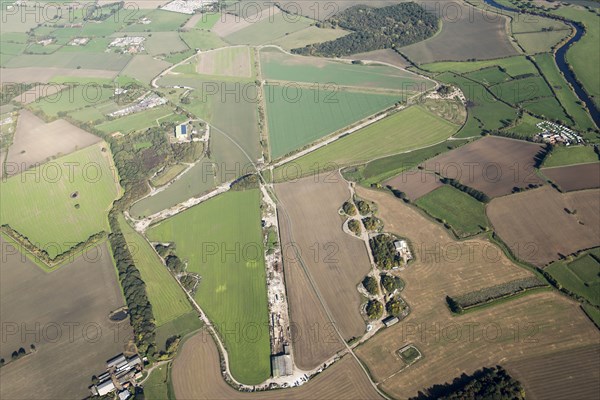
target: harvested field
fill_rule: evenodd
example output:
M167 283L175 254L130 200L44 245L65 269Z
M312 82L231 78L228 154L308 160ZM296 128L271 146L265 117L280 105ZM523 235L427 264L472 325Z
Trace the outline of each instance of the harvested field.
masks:
M242 399L328 399L379 399L380 397L372 387L366 376L355 360L348 356L339 361L309 382L297 388L255 393L238 392L229 386L223 379L220 372L218 351L213 339L204 330L186 341L173 364L172 375L172 380L175 396L179 399L214 400L221 399L225 400Z
M495 199L487 205L487 216L498 234L511 249L516 256L535 265L542 266L559 259L561 255L568 255L582 249L586 249L600 245L600 191L596 189L562 194L550 187L543 187L522 193Z
M105 361L124 350L124 345L133 337L128 319L118 323L109 320L109 313L125 304L106 242L88 250L85 255L51 273L47 274L1 237L0 242L4 259L0 271L0 312L3 329L7 334L9 325L16 327L16 333L7 335L3 340L0 356L8 362L0 370L0 398L5 399L80 399L89 395L88 387L91 383L91 377L105 369ZM31 344L35 345L36 352L10 363L12 352L22 347L29 353Z
M563 190L568 192L572 191L585 189L600 188L600 163L588 163L569 166L550 168L545 168L541 170L543 174L555 183Z
M28 110L21 110L12 144L9 149L6 164L6 170L7 176L16 175L35 165L43 163L58 156L66 155L80 149L101 141L101 139L61 119L52 122L47 124Z
M539 400L555 398L590 399L600 398L600 346L596 344L568 350L561 351L534 357L526 358L517 361L506 363L504 366L512 376L523 384L528 399Z
M489 136L429 160L422 164L426 170L438 172L443 176L458 180L463 184L483 192L490 197L502 196L511 193L514 187L522 188L532 184L540 184L544 182L535 174L534 165L534 156L542 149L541 145L506 138Z
M200 74L218 76L243 77L248 78L252 76L252 59L249 47L229 47L199 54L197 59L196 72Z
M413 208L387 193L357 187L357 193L362 197L376 202L379 208L378 217L382 219L387 230L411 240L416 256L415 262L398 275L407 283L402 294L413 312L400 323L383 331L357 349L358 354L382 389L394 398L406 398L417 395L418 391L437 383L448 382L462 373L471 373L485 365L496 365L531 356L598 342L598 331L580 310L578 304L550 291L538 292L484 309L453 317L446 305L445 296L472 291L531 276L530 272L513 264L495 244L483 239L456 242L445 231ZM403 365L395 351L410 343L414 344L425 357L401 372Z
M377 61L393 65L402 68L410 67L410 63L402 56L395 51L391 49L381 49L368 52L354 54L343 58L355 60Z
M142 82L149 84L153 78L172 65L165 61L156 59L149 55L135 55L132 59L122 71L121 76L128 76L137 79Z
M394 178L389 180L384 183L385 186L390 186L404 193L412 201L414 201L443 185L437 176L431 173L427 173L416 169L415 169L402 173Z
M361 299L356 287L369 271L371 267L365 245L362 241L351 237L343 232L338 210L342 203L351 196L347 184L339 174L324 176L312 177L294 182L276 185L276 191L280 201L280 219L285 222L286 233L283 237L287 240L282 243L283 248L288 250L284 256L284 262L295 256L289 244L294 242L302 259L301 263L309 272L317 287L317 291L325 302L340 331L346 340L362 335L365 331L365 324L359 312ZM294 299L290 298L290 302L294 311ZM296 319L292 310L292 322ZM315 200L320 204L315 207Z
M413 61L419 64L441 61L465 61L469 59L483 60L504 57L519 54L510 42L506 30L507 18L503 16L498 16L471 6L462 1L452 2L445 4L432 0L426 0L420 4L426 9L438 15L442 20L442 29L437 35L424 41L400 48L401 53L406 55Z
M314 21L303 17L292 17L277 10L276 12L264 10L262 12L262 16L258 15L258 20L252 22L248 25L239 30L227 35L224 39L228 42L234 44L260 45L273 42L275 40L286 36L311 26ZM250 20L251 17L246 20Z
M0 76L1 76L0 82L33 83L37 82L46 83L51 81L55 77L62 76L92 78L103 78L112 79L116 77L119 72L97 69L80 69L31 67L22 67L20 68L2 68Z

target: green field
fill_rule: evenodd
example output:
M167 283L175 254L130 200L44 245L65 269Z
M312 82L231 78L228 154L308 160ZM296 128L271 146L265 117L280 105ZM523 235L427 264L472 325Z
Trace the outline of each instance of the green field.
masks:
M473 235L482 231L488 224L484 205L467 194L460 191L450 186L445 185L427 194L416 201L416 204L433 217L447 223L458 237L464 237Z
M152 307L156 325L158 327L179 317L193 310L185 294L149 243L130 226L121 215L119 218L119 225L126 241L134 262L138 269L142 279L146 285L146 292Z
M490 86L511 80L511 77L500 69L499 67L493 66L465 74L465 76L469 78L479 82L486 86Z
M292 179L316 173L320 170L336 169L342 166L366 162L373 159L432 145L445 140L457 131L459 127L429 112L421 106L412 106L407 109L403 110L304 156L275 170L275 179L279 181L287 179Z
M149 55L136 55L121 72L121 76L128 76L137 80L143 83L150 84L153 78L172 65L164 60L157 59Z
M571 146L567 147L563 146L556 146L544 162L543 167L554 167L584 163L599 162L599 158L593 147L589 146Z
M140 130L157 125L157 119L165 117L172 114L174 110L165 106L154 108L106 122L95 127L106 133L120 132L126 134L136 130ZM184 119L182 115L182 120Z
M434 83L407 71L385 65L360 65L337 61L332 61L309 57L288 55L275 48L268 48L261 51L261 65L263 76L267 80L271 79L284 81L303 82L318 84L334 84L338 86L352 86L402 90L415 92L422 91L433 87Z
M561 286L585 298L596 306L600 306L600 262L598 262L599 251L596 249L579 257L574 261L567 263L563 261L558 261L552 264L545 269ZM595 254L591 256L589 253Z
M574 121L579 130L595 129L595 126L586 109L580 103L580 101L571 89L569 85L563 77L555 63L553 57L549 54L540 54L535 56L535 61L545 78L553 89L556 97Z
M349 32L337 27L337 29L323 28L319 28L315 26L310 26L308 27L272 41L271 44L277 45L287 50L303 47L310 44L318 43L335 40L348 34Z
M517 119L517 111L506 104L498 100L482 85L456 74L450 73L445 73L437 76L437 79L445 83L456 85L462 90L465 96L471 103L468 109L468 115L467 120L463 127L457 136L462 138L478 136L485 130L498 130L511 123Z
M151 373L147 380L143 383L144 394L144 398L148 400L165 400L169 399L168 392L168 379L169 365L165 364L156 367Z
M213 13L214 12L210 12L206 13L202 13L202 17L195 26L196 29L211 30L216 23L221 17L221 14L217 12Z
M195 298L219 331L228 350L232 374L238 381L248 384L257 384L270 376L270 343L266 286L266 276L263 253L263 244L260 217L260 194L258 190L237 192L228 192L177 215L150 229L147 234L152 241L175 242L177 256L188 261L188 271L200 274L202 279Z
M102 142L49 162L24 173L10 178L0 184L3 199L0 203L0 224L6 224L29 239L34 245L47 252L49 257L53 258L81 242L85 242L89 237L102 231L109 232L107 215L112 203L122 193L117 177L113 175L115 168L109 151L102 152L101 147L109 147Z
M134 23L126 27L125 30L132 32L144 32L148 31L153 32L175 32L186 23L186 21L192 16L184 14L161 10L153 10L143 15L138 11L136 14L136 18L146 17L152 21L148 24Z
M283 13L277 13L260 21L253 23L242 29L228 35L223 39L232 44L240 44L257 45L270 43L275 40L297 31L299 31L313 24L314 21L304 17L292 20L286 14L285 18Z
M213 49L224 47L228 45L228 44L215 34L211 32L204 31L198 30L193 30L185 32L181 32L180 35L183 41L192 49L208 50Z
M382 158L368 162L365 166L361 166L358 170L357 180L361 182L364 186L369 186L374 183L379 183L399 174L404 171L415 167L422 162L450 150L465 144L469 140L450 140L432 146Z
M122 55L114 53L71 53L58 52L48 55L20 55L15 57L7 62L6 66L11 68L30 67L36 67L43 66L47 68L55 67L56 68L83 69L92 69L112 71L120 71L125 67L131 58L129 55Z
M545 116L546 118L551 119L558 120L567 125L570 125L570 120L565 113L563 108L555 97L545 97L531 100L521 103L522 107L535 115Z
M156 329L156 339L155 341L159 350L166 350L165 346L168 339L174 336L186 337L186 335L199 329L204 325L196 311L191 311L175 319L163 324Z
M497 97L506 102L514 105L519 104L525 101L545 97L553 96L552 92L542 77L538 76L521 79L516 79L496 85L491 88L492 93Z
M368 93L304 88L297 86L280 87L265 85L265 100L267 104L267 115L271 153L273 159L280 157L377 112L387 108L404 99L401 95L372 94Z
M514 36L519 44L527 54L534 54L551 51L556 45L560 43L570 34L570 30L561 30L559 31L539 32L535 32L515 34Z
M556 11L552 11L552 13L582 23L585 27L586 32L584 36L567 51L567 61L572 67L578 80L582 83L586 91L591 95L596 106L600 106L600 77L597 66L600 65L600 53L598 50L598 43L600 40L600 25L598 22L598 15L591 11L577 7L561 7Z
M441 62L421 65L421 68L427 71L434 72L444 72L449 71L457 73L467 73L489 67L496 66L502 67L506 73L513 77L526 74L537 74L535 67L525 56L516 56L505 58L492 60L463 62Z
M40 110L49 117L57 117L59 112L69 112L88 107L95 108L95 106L108 100L114 95L114 87L107 88L96 84L90 84L86 85L74 86L65 89L57 94L44 98L39 99L30 105L33 110Z
M505 129L505 131L517 134L524 138L532 137L540 132L540 129L536 125L544 120L538 118L524 112L517 122L515 126Z

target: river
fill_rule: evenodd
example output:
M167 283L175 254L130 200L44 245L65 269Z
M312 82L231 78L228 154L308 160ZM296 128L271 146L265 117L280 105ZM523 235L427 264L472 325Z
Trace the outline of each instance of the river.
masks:
M571 45L580 40L584 33L584 28L577 23L570 21L565 21L577 32L570 39L554 52L554 56L555 62L564 77L574 90L576 95L586 106L596 126L600 128L600 113L594 102L585 90L582 85L578 82L574 73L570 68L566 58L566 54ZM484 0L485 3L493 7L506 11L525 14L526 12L497 3L495 0ZM546 15L550 18L557 19L551 15Z

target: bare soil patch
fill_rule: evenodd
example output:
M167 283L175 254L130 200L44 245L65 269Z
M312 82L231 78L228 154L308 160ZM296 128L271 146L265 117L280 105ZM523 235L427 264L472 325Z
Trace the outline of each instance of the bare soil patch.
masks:
M524 359L514 362L507 363L505 366L511 375L523 384L528 399L539 400L554 398L566 398L589 399L600 398L600 346L597 344Z
M110 312L125 305L117 278L117 274L106 242L88 250L85 257L79 257L72 263L50 273L44 272L2 238L0 242L5 259L0 270L0 316L3 327L16 328L16 334L7 335L1 347L1 357L10 361L12 352L22 347L29 353L31 344L35 345L35 352L0 368L0 398L5 399L71 399L82 398L89 395L88 387L91 383L91 377L105 369L105 361L124 350L132 335L128 319L117 323L108 320Z
M100 142L100 138L73 125L62 119L56 120L50 123L46 123L28 110L21 110L18 119L13 143L9 149L6 161L5 170L8 176L16 175L37 164L41 164L55 157L66 155L84 147Z
M295 388L255 393L239 392L227 385L221 376L218 350L212 338L205 332L200 332L186 342L180 352L173 365L172 374L172 381L176 397L182 399L283 399L379 399L380 397L372 387L367 378L354 358L347 356L301 387Z
M426 170L439 173L445 177L455 179L466 185L483 192L490 197L502 196L511 193L515 187L524 188L531 184L538 185L544 182L536 175L534 167L534 157L542 149L542 145L499 137L488 136L449 152L440 155L429 160L422 164Z
M484 309L457 316L451 315L444 297L453 293L464 293L533 275L528 271L515 265L492 243L482 238L458 242L449 237L446 231L425 217L413 207L404 203L387 193L358 188L358 195L376 202L379 208L378 215L383 221L387 230L408 238L416 252L416 261L398 275L407 283L402 294L413 311L405 320L383 331L357 349L358 354L382 389L395 398L407 398L432 385L450 381L463 373L472 373L483 366L503 365L509 361L598 342L598 331L575 303L549 290L535 293ZM412 342L423 355L423 359L403 370L403 364L395 351Z
M590 163L588 164L583 164L552 168L545 168L541 170L543 174L559 186L563 190L568 192L578 190L596 188L600 188L600 163Z
M516 256L535 265L542 266L559 259L562 255L566 256L575 252L600 245L600 190L595 189L562 194L548 186L522 193L495 199L487 205L487 216L498 234L511 249Z
M439 187L443 186L439 178L435 174L423 172L416 169L414 169L403 173L385 182L384 185L388 185L404 193L411 201L415 201L421 197L429 193Z

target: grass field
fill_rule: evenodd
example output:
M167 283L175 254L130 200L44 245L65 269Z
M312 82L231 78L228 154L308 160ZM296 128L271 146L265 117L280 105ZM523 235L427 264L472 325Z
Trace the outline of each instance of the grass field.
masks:
M186 335L199 329L203 326L203 323L195 310L182 315L175 319L163 324L156 329L156 343L159 350L166 350L166 343L168 339L176 335L184 338Z
M569 125L570 121L563 108L555 97L544 97L522 102L520 105L526 110L536 115L545 116L545 117L558 120L565 124Z
M595 126L589 115L587 110L580 104L580 101L574 93L558 69L551 54L540 54L535 56L535 61L541 72L552 88L561 104L574 121L579 130L593 129Z
M422 162L428 159L467 143L467 140L460 141L458 140L450 140L429 147L386 157L371 161L359 170L359 181L363 184L367 186L374 183L379 183L387 179L399 174L404 171L415 167Z
M165 400L169 399L168 392L168 377L169 365L165 364L156 367L151 373L147 380L143 383L144 395L145 399L152 400Z
M449 71L457 73L466 73L476 71L485 68L496 66L502 67L511 77L527 74L536 74L537 72L533 64L523 56L515 56L506 58L482 61L458 62L442 62L427 64L420 66L424 70L432 72L444 72Z
M541 122L543 122L543 120L526 113L523 113L516 123L514 127L506 128L505 131L517 134L524 138L532 137L541 131L536 125Z
M444 73L435 77L440 81L458 86L462 91L467 99L471 102L468 112L467 120L463 127L456 136L462 138L478 136L485 130L497 130L517 119L517 114L516 110L494 98L492 94L488 92L484 86L453 73Z
M211 32L204 31L198 30L191 30L193 31L181 32L180 35L183 41L192 49L208 50L213 49L224 47L229 45L225 42L215 34Z
M302 88L298 86L280 87L265 85L270 146L273 160L295 150L377 112L393 105L404 98L400 95L389 95L319 89Z
M597 70L594 66L600 64L600 52L597 51L597 45L600 38L600 24L598 24L598 16L594 12L578 7L568 6L570 7L561 7L556 11L551 12L555 14L582 23L585 27L586 33L582 38L567 51L567 61L573 69L577 78L583 85L586 91L591 95L597 107L600 105L600 78Z
M192 208L165 221L148 231L150 240L174 242L177 247L176 252L179 257L188 262L188 271L200 274L202 279L195 298L219 331L228 350L232 374L238 380L248 385L264 381L270 374L270 353L265 269L260 218L260 194L258 190L237 192L228 192Z
M556 146L550 154L544 161L543 167L553 167L577 164L595 162L599 161L599 157L592 146L571 146L567 147L561 146Z
M181 289L160 258L151 247L151 245L130 226L121 215L119 218L119 225L134 261L146 286L146 291L149 300L152 306L155 322L158 327L179 317L193 310L182 288Z
M114 95L114 89L102 87L100 85L91 84L87 85L77 86L70 87L58 93L45 98L39 99L30 105L33 110L40 110L49 117L57 117L59 112L66 112L66 113L87 107L93 107L100 103L107 101Z
M163 71L168 68L171 64L163 60L156 59L149 55L136 55L119 74L122 76L127 76L138 80L143 83L149 84L153 78Z
M542 77L537 76L521 79L517 79L496 85L491 88L492 93L502 100L514 105L524 102L523 101L552 96L552 92Z
M450 186L446 185L436 189L420 198L415 203L422 208L430 215L449 225L458 237L464 237L473 235L478 233L485 229L488 225L485 213L485 206L467 194L460 191Z
M571 262L558 261L545 268L545 271L549 273L563 287L583 297L596 306L600 306L600 262L588 252Z
M125 134L157 125L157 119L165 117L172 114L173 110L168 107L164 106L162 107L158 107L112 120L103 123L97 126L98 129L106 133L120 132ZM181 120L185 119L182 115Z
M107 213L115 199L120 196L121 190L117 177L113 175L116 170L109 150L100 150L107 147L106 143L99 143L35 168L26 175L15 176L1 183L2 199L0 206L0 224L8 224L15 230L28 238L34 245L47 252L50 258L54 258L80 242L84 242L91 236L102 231L109 231Z
M299 31L312 25L313 21L304 17L298 18L292 18L280 12L277 12L272 15L259 21L250 24L242 29L236 31L224 37L227 42L234 44L240 44L257 45L270 43L275 40L297 31Z
M92 69L112 71L120 71L125 67L131 58L129 55L122 55L114 53L65 53L58 52L48 55L20 55L13 58L6 63L6 67L12 68L35 67L42 65L46 68L51 68L86 69Z
M298 31L288 34L271 42L271 44L277 45L287 50L295 48L305 47L306 45L334 40L340 37L346 36L349 32L338 27L337 29L319 28L315 26L310 26Z
M305 176L316 173L320 170L328 170L347 165L365 162L373 159L432 145L444 140L457 131L459 127L429 112L421 106L412 106L321 148L277 169L275 173L275 180L285 180L287 174L289 178L296 178L300 175Z
M481 83L486 86L490 86L511 80L511 77L496 66L492 66L478 70L465 74L465 76L477 81Z
M143 16L151 20L151 23L147 24L134 23L126 27L126 30L132 32L143 32L147 31L156 32L172 32L176 31L185 24L185 23L190 17L189 15L167 11L161 10L153 10L143 15ZM139 14L139 18L143 17Z
M540 32L535 32L516 34L514 35L520 45L527 54L534 54L551 51L556 45L560 43L569 35L570 31L568 30L560 30L562 31Z
M407 71L385 65L360 65L337 61L325 60L321 58L289 55L273 48L267 48L260 51L263 77L268 80L270 79L284 81L305 82L315 84L333 84L337 86L345 86L368 87L388 89L396 89L404 91L418 92L433 87L434 83Z

